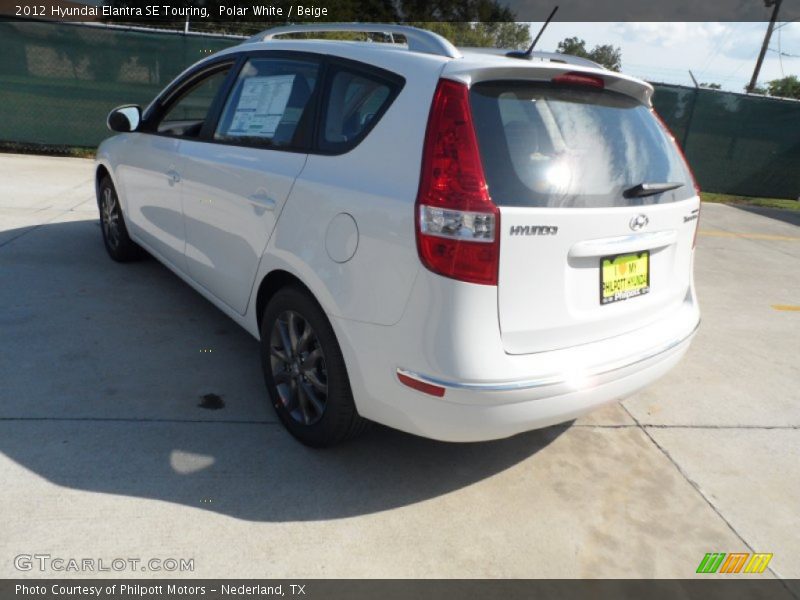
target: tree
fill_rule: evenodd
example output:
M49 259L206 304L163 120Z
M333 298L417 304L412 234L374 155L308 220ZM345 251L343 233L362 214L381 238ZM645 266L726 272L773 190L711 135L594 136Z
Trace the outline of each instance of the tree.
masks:
M455 22L474 23L479 22L485 24L505 22L513 22L515 18L515 13L495 0L396 0L388 3L397 7L398 20L408 22L425 22L430 24L448 21Z
M488 47L518 49L527 48L531 40L528 25L511 22L411 22L410 25L434 31L451 41L455 46L472 47Z
M585 40L577 37L568 37L561 41L557 47L557 52L589 59L613 71L620 71L622 67L621 48L608 44L600 45L596 45L591 51L587 50Z
M343 22L357 22L367 14L372 21L405 23L437 32L459 46L469 46L520 49L530 44L530 33L527 24L515 22L515 14L496 0L340 0L330 12L327 20ZM238 22L232 20L199 19L191 21L191 30L199 32L252 35L268 27L289 24L285 22L277 23ZM183 29L184 19L173 19L156 23L145 21L132 21L138 25ZM213 16L219 15L219 5L230 4L224 0L195 0L193 6L206 7ZM366 36L344 32L337 32L323 36L330 39L362 39ZM120 7L134 4L132 0L101 0L104 4ZM132 23L130 19L108 18L104 21L127 24ZM298 35L295 37L313 37L306 35Z
M556 51L560 53L587 58L589 53L586 49L586 44L585 40L575 37L568 37L558 43Z
M800 79L795 75L791 75L770 81L766 84L769 95L779 97L800 99Z
M621 54L621 49L609 44L602 45L596 45L594 49L589 53L589 58L598 63L613 71L620 71L622 67Z

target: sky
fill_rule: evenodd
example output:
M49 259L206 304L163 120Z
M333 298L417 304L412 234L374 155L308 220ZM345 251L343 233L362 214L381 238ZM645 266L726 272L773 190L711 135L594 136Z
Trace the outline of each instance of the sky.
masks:
M553 52L561 39L574 36L584 39L588 50L599 44L612 44L622 49L622 72L654 82L693 85L688 72L691 68L699 83L719 83L725 90L742 92L744 87L750 80L767 27L767 22L727 23L708 22L610 23L595 22L571 23L554 21L548 26L536 49ZM800 76L800 22L777 23L759 78L760 83L792 74ZM532 37L538 33L542 23L531 23Z

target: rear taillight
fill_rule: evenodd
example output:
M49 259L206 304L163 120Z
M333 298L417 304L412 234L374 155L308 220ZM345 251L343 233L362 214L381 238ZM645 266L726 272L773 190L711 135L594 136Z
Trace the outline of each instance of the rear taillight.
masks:
M418 251L422 263L430 270L440 275L467 282L497 286L499 250L499 211L490 198L482 166L469 103L469 91L466 85L454 81L441 79L435 92L428 123L423 151L420 183L416 206L416 231Z
M686 167L691 177L696 194L699 198L701 191L697 179L687 159L683 150L671 130L660 116L654 108L650 110L674 144ZM697 233L699 226L700 208L698 208L698 217L695 222L695 230L693 240L692 248L694 248L696 244Z

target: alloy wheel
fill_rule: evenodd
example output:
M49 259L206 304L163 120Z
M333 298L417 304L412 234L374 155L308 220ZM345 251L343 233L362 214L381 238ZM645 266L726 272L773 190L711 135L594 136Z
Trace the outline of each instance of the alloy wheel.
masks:
M325 411L328 395L328 382L325 356L318 338L308 321L295 311L287 310L280 314L273 325L270 337L270 367L278 397L275 401L280 403L293 420L305 425L313 425L321 419Z
M117 199L111 188L106 187L103 191L101 206L101 223L106 240L111 248L115 249L119 246L120 240L119 213L117 209Z

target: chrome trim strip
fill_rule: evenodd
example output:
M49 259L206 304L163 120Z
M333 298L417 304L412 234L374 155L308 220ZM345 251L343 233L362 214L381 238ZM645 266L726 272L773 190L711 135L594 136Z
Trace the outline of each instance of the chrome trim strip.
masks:
M573 245L568 252L568 256L578 258L615 255L625 252L637 250L652 250L667 246L675 243L678 237L677 230L663 230L665 231L650 232L600 239L582 241Z
M504 382L478 383L465 383L444 380L424 375L398 367L396 372L426 383L450 389L481 392L498 392L530 389L547 386L566 384L567 380L562 373L546 375L535 379ZM647 361L671 350L687 341L694 336L700 325L699 320L690 333L680 338L652 348L645 352L597 365L585 371L582 375L588 377L603 375Z

